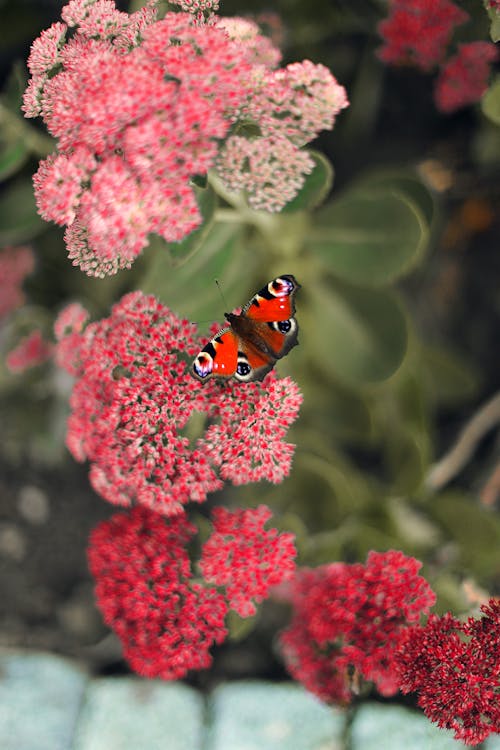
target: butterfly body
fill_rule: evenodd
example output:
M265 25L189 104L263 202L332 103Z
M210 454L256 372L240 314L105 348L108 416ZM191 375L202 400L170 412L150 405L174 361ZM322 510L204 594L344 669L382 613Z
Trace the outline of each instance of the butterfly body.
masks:
M225 317L229 325L219 331L194 360L192 372L197 379L205 381L212 377L225 378L233 377L241 382L249 382L262 379L274 366L277 360L286 355L298 342L298 324L294 317L295 308L294 301L295 293L300 286L292 275L283 275L271 281L256 294L245 306L240 314L226 313Z

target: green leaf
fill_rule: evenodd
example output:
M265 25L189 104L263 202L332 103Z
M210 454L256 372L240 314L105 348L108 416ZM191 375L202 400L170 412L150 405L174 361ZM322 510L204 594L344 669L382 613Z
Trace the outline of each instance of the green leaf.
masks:
M391 432L385 453L386 466L389 473L390 492L394 495L410 495L420 488L425 477L429 461L429 448L427 436L413 429L406 429L401 425L399 429L395 429Z
M226 624L229 632L229 639L234 642L240 641L247 637L255 627L256 623L257 615L245 618L240 617L237 613L232 610L229 610L226 620Z
M215 210L217 206L217 196L211 187L201 187L195 184L193 187L200 212L204 221L201 226L189 234L185 239L180 242L167 243L167 247L170 255L175 265L180 265L190 259L201 247L213 223Z
M493 42L497 43L496 42L500 41L500 14L496 8L492 7L487 7L487 11L491 22L490 27L490 36Z
M24 141L21 139L10 141L6 139L0 138L0 182L17 172L27 159L29 152Z
M435 212L435 200L433 194L415 170L411 168L380 168L363 174L361 178L352 184L352 190L359 192L365 191L378 193L395 192L403 195L417 207L430 227L433 221Z
M312 230L309 242L312 251L319 256L329 271L342 279L363 286L378 286L387 284L409 272L422 257L428 238L428 227L419 208L402 193L374 191L352 191L335 201L321 212Z
M253 274L257 261L254 256L242 258L241 226L234 224L216 223L210 229L199 250L189 262L173 269L171 259L164 245L145 251L152 255L146 272L138 286L145 292L154 294L178 314L199 322L211 322L219 317L221 321L224 304L214 280L218 279L229 308L233 308L248 296L248 278ZM242 274L242 263L246 271Z
M311 299L309 311L304 309L302 330L307 330L318 358L316 363L327 373L339 378L348 384L359 385L379 382L388 378L398 369L404 358L407 346L407 328L405 316L398 299L390 292L375 290L363 290L345 285L337 285L337 289L317 288Z
M423 368L423 382L428 393L435 403L453 405L462 402L475 394L478 386L478 375L467 363L462 361L456 354L442 348L428 346L422 348L421 359L421 364Z
M315 163L312 173L307 176L304 185L296 197L285 206L282 213L286 213L303 210L310 210L321 204L327 197L332 187L334 174L332 165L324 155L311 149L309 153Z
M0 196L0 245L17 244L31 239L41 232L45 224L37 213L31 179L23 178L15 181L6 186Z
M496 125L500 125L500 76L497 76L492 84L482 97L481 102L482 111L486 117Z
M448 532L460 551L461 559L459 563L466 566L468 572L479 577L483 576L490 577L493 571L500 569L500 519L489 510L479 505L475 499L457 491L449 491L433 496L428 506L429 510Z

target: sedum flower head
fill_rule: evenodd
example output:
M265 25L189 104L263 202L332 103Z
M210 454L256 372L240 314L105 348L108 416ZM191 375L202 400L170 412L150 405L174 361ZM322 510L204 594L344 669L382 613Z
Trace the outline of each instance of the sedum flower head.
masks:
M96 527L90 536L88 556L90 570L96 581L96 599L105 621L116 633L122 643L124 655L134 670L145 676L172 679L183 677L189 670L208 668L211 663L210 647L225 640L227 632L224 622L227 610L223 596L213 588L192 581L191 567L186 545L197 529L182 515L168 519L143 507L136 507L128 513L119 513Z
M482 41L477 41L459 45L457 54L450 58L442 68L437 79L434 97L438 109L445 113L449 113L468 105L478 102L487 89L492 64L498 57L498 53L494 44Z
M270 587L277 585L290 578L294 570L294 558L296 554L293 535L285 533L279 534L277 529L264 530L264 525L272 516L271 512L264 504L255 509L237 510L230 511L222 507L215 508L212 513L214 531L203 547L200 568L206 581L220 586L224 586L229 605L243 618L256 614L256 607L252 600L260 602L266 598Z
M188 670L207 668L211 663L210 648L226 639L225 618L229 607L236 608L244 618L256 610L250 599L261 601L266 597L270 586L291 574L295 552L292 536L275 530L263 531L263 525L272 515L264 505L255 510L237 510L230 512L218 507L213 512L215 532L203 547L201 567L204 578L193 579L188 546L196 530L184 513L169 519L145 507L137 506L128 512L115 514L110 520L100 524L91 534L88 551L89 567L96 581L96 598L106 623L116 632L122 643L125 657L136 671L146 676L176 679L185 675Z
M291 600L294 610L291 625L281 634L280 641L286 664L293 677L301 682L311 691L327 702L349 703L352 698L351 678L353 671L366 680L374 683L380 693L387 696L394 694L400 683L393 660L399 640L408 625L417 622L421 613L434 604L435 596L427 583L418 573L422 563L397 551L391 550L384 553L370 552L365 565L336 563L315 568L299 570L291 585Z
M112 0L72 0L62 9L62 22L53 25L34 42L28 64L32 76L23 98L26 117L42 116L49 132L57 139L57 152L41 162L34 181L37 204L42 217L66 226L65 238L71 260L88 274L101 277L131 266L153 232L169 242L179 242L203 222L193 191L193 178L216 166L230 190L243 181L251 207L276 211L297 194L312 166L312 158L298 150L325 128L332 128L337 113L348 104L345 92L325 67L307 61L276 70L282 54L252 21L240 18L214 19L215 0L178 0L185 12L169 12L158 20L154 0L132 15L117 10ZM243 161L235 159L235 148L242 144L246 125L262 137L246 141Z
M461 622L448 613L443 616L431 615L425 626L415 625L408 629L400 643L396 660L402 693L416 692L419 705L430 720L455 732L455 738L471 745L480 744L490 733L500 733L500 601L491 599L488 604L481 607L482 615L479 619L470 617L466 623Z
M66 239L71 259L91 275L103 276L129 266L147 243L147 235L153 231L169 242L181 240L202 222L190 181L194 175L206 172L216 159L217 141L225 137L248 90L248 81L252 67L246 47L231 40L225 31L213 24L199 26L190 13L168 13L163 20L157 20L152 6L130 15L118 11L111 0L72 0L61 12L65 23L55 24L34 43L28 63L32 77L25 95L24 109L27 116L42 115L49 131L58 140L58 152L42 162L34 180L38 207L43 217L67 226ZM75 33L67 35L70 26Z
M446 48L456 26L465 22L468 18L468 14L449 0L390 0L388 17L378 25L378 32L385 42L379 51L380 58L385 62L391 64L412 64L423 70L430 70L445 58Z
M44 339L41 331L36 329L27 336L21 339L17 346L8 353L6 360L7 368L13 373L20 374L31 368L44 363L52 357L53 348L52 344Z
M1 291L0 300L0 321L11 312L24 304L25 298L22 288L22 284L25 278L33 271L34 265L34 258L31 248L24 246L18 247L5 247L0 252L0 287Z
M76 376L66 439L69 450L77 460L90 462L90 478L94 489L110 502L123 505L143 504L167 515L179 514L187 502L203 502L208 494L221 488L226 480L239 484L263 479L279 483L290 471L294 447L284 441L287 428L296 419L302 398L297 387L288 377L280 381L273 373L261 385L252 382L244 388L210 383L202 388L196 385L190 373L190 363L200 346L195 336L195 326L179 318L153 297L134 292L124 297L113 309L110 317L83 328L83 314L73 307L56 325L60 337L56 351L57 361ZM190 419L200 412L211 423L198 439L190 438Z

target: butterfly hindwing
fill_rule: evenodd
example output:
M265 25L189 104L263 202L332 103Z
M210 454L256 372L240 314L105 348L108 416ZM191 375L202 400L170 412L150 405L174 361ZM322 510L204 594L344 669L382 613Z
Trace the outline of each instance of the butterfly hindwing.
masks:
M214 338L203 348L197 356L193 364L193 373L199 380L204 380L214 376L216 377L227 378L233 376L236 371L237 365L238 341L230 326L218 332Z
M224 314L230 326L221 330L204 348L198 355L193 364L193 374L200 380L205 381L211 377L225 378L234 377L241 382L249 382L262 379L274 366L277 360L286 355L298 342L298 324L294 317L295 308L294 301L295 292L300 286L292 275L283 275L270 282L264 287L249 301L240 314L228 313Z

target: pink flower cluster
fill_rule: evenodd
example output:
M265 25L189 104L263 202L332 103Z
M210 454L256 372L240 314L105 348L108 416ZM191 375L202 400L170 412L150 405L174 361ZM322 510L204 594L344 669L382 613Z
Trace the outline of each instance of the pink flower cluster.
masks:
M20 341L14 349L9 352L6 359L7 368L13 373L20 374L33 367L40 365L49 360L53 352L53 345L44 339L41 331L36 329Z
M475 746L492 733L500 733L500 600L492 600L481 608L483 616L477 619L471 617L464 624L449 614L443 616L431 615L425 626L414 625L405 632L401 640L396 660L401 689L403 693L416 692L419 704L429 718L441 727L454 730L456 739Z
M153 4L129 16L116 10L111 0L73 0L61 11L64 22L55 24L34 42L28 64L32 77L25 95L24 110L29 117L41 114L50 133L58 140L59 151L42 162L34 180L37 203L43 217L68 226L66 236L70 257L89 274L101 276L129 266L147 243L147 235L153 231L169 241L178 241L200 224L201 218L190 182L191 176L206 172L215 160L218 140L225 136L245 95L251 70L245 48L232 42L224 31L212 25L200 27L189 13L168 13L163 20L156 20Z
M179 319L153 297L134 291L113 307L110 317L83 328L86 313L75 305L63 313L56 326L58 338L56 358L76 379L70 403L72 411L68 421L67 444L75 459L90 461L90 480L95 490L111 503L125 505L142 504L166 515L177 515L188 502L203 502L208 494L221 488L224 480L239 484L262 480L280 483L290 470L294 447L283 440L290 424L296 419L302 398L297 387L289 378L279 380L272 372L261 386L253 383L238 389L214 383L195 388L189 364L199 349L194 325ZM210 424L201 435L188 437L190 420L197 413L203 414Z
M394 657L401 633L409 624L417 622L421 613L426 611L435 603L435 596L426 581L417 573L422 564L398 551L389 551L385 553L370 552L365 565L338 563L321 566L315 569L299 569L291 584L291 600L294 612L291 624L281 635L280 642L287 667L293 676L326 702L349 703L352 698L352 674L356 673L366 680L373 682L382 695L392 695L398 690L398 679L394 666Z
M221 566L222 574L206 575L204 583L193 579L187 545L196 530L184 514L168 518L139 505L129 512L115 514L110 520L100 524L91 534L88 555L90 569L96 580L97 601L107 624L112 627L122 642L125 656L134 669L145 676L174 680L185 675L188 670L208 668L211 662L210 648L224 640L227 634L225 619L229 607L234 606L243 617L253 611L252 597L259 601L266 596L269 585L285 580L292 573L295 550L290 535L278 535L277 530L263 531L263 524L272 514L265 508L232 512L219 508L213 514L215 531L202 548L202 572ZM206 581L216 583L222 590L206 585ZM236 533L245 541L239 542L231 536ZM250 552L250 557L243 554L244 549Z
M275 71L281 54L252 22L241 19L216 20L209 18L218 3L182 0L179 4L192 13L168 12L163 19L157 20L154 0L130 16L117 10L112 0L72 0L62 9L62 22L55 23L34 42L28 62L31 78L23 100L26 117L42 116L50 133L58 140L58 151L41 163L34 180L38 209L44 218L66 226L66 240L71 260L90 275L103 276L129 267L147 243L148 234L156 233L169 242L181 241L203 221L193 192L192 177L205 174L216 162L229 187L236 185L241 164L218 158L222 143L239 119L254 118L263 135L251 147L256 171L267 158L285 183L284 196L295 195L313 165L310 158L296 151L325 127L331 128L337 112L348 103L344 91L326 69L308 62ZM259 206L277 210L275 185L266 199L266 184L247 187Z
M4 318L12 311L23 305L25 298L22 288L22 283L27 275L33 271L34 265L34 259L31 248L22 246L24 247L6 247L0 251L0 287L1 291L0 300L0 320Z
M472 42L459 45L456 55L447 58L447 48L456 27L468 21L468 14L449 0L390 0L389 17L379 24L378 31L385 42L379 51L380 58L389 65L411 64L424 71L430 71L438 67L439 73L435 88L435 102L439 110L448 113L478 101L487 88L491 64L497 57L496 46L487 42Z

